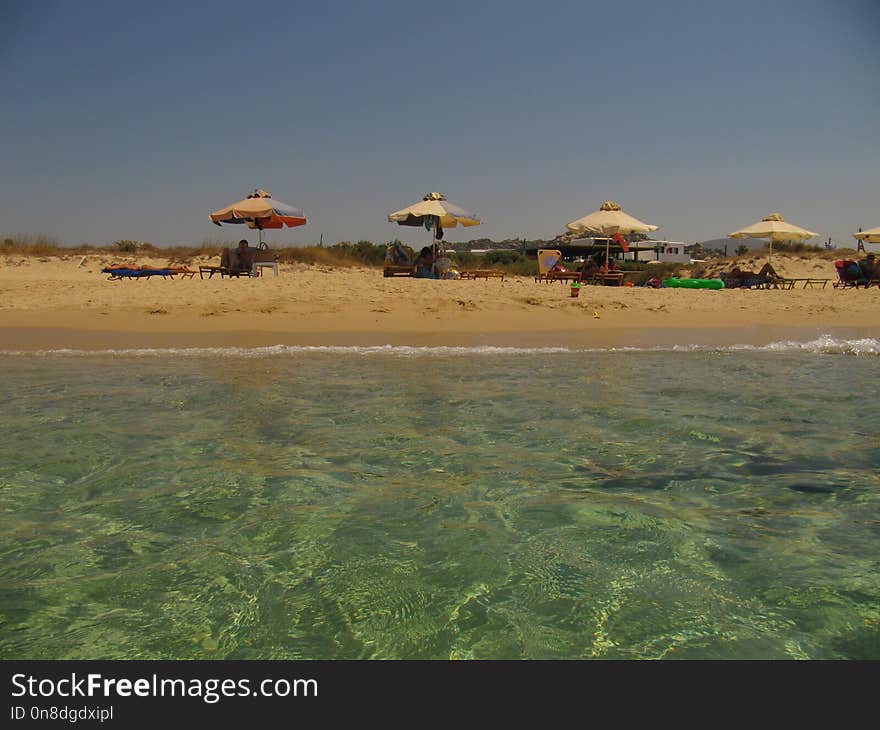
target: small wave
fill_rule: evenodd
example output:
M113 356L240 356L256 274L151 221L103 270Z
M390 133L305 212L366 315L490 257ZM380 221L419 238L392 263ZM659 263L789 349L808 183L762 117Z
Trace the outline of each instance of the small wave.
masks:
M747 344L722 345L682 344L652 346L588 347L440 346L415 346L393 345L365 346L317 345L279 345L256 347L134 348L93 350L63 348L27 351L23 350L0 350L0 356L61 357L127 357L138 358L161 357L192 357L262 358L302 354L320 354L405 357L541 355L592 353L624 353L693 352L716 353L741 352L772 353L807 353L823 355L880 355L880 341L874 338L840 339L827 334L810 341L779 341L761 345Z

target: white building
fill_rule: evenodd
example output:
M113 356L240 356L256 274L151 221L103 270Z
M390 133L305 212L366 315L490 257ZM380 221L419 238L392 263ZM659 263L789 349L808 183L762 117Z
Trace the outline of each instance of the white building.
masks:
M680 242L653 240L647 240L629 244L629 251L624 254L624 260L643 261L641 262L656 261L662 263L691 263L692 259L686 251L687 244Z

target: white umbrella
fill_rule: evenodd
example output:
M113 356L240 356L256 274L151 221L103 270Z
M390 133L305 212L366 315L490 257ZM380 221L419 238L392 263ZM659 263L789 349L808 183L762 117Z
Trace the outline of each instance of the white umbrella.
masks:
M865 242L874 243L880 243L880 227L874 227L876 228L869 229L865 231L861 231L853 235L855 238Z
M803 241L820 235L785 221L781 214L775 213L765 217L759 222L730 234L729 237L741 239L745 238L768 239L769 243L768 263L772 258L772 246L774 241Z
M566 228L571 232L579 235L592 234L598 234L608 237L618 234L625 235L635 233L645 233L657 230L658 226L645 223L624 212L620 206L614 201L605 201L597 211L567 224ZM608 263L610 252L610 240L606 240L606 266Z

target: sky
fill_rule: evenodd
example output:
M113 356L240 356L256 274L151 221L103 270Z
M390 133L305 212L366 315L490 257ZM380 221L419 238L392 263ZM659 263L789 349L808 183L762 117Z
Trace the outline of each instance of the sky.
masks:
M772 212L850 247L856 230L880 225L880 3L875 0L640 0L383 2L169 2L1 0L0 81L4 90L0 111L0 235L47 235L66 245L107 245L120 238L176 246L256 236L243 227L211 225L207 215L259 188L307 212L309 225L267 234L275 246L400 238L420 244L430 233L389 223L387 215L435 190L484 219L481 227L446 231L450 242L479 237L549 239L609 198L640 219L660 226L657 237L688 242L719 238Z

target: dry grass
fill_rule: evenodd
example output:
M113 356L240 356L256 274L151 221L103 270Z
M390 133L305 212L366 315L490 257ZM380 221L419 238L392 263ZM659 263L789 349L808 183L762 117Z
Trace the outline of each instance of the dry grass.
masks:
M145 257L166 258L171 264L188 265L196 261L220 257L222 250L232 245L225 241L206 241L200 246L184 246L158 247L151 244L132 241L118 241L120 245L102 246L82 245L73 247L61 246L56 238L38 234L13 234L0 237L0 256L14 256L22 258L54 257L59 258L90 254L98 254L114 257L124 256L130 258L138 256ZM369 266L370 264L332 248L312 246L306 247L272 248L272 252L284 263L296 262L313 265L323 265L345 267Z
M223 249L233 244L221 239L206 239L198 246L157 247L152 244L133 241L118 241L109 246L96 246L85 244L74 247L61 246L58 240L48 234L0 234L0 256L24 258L68 257L95 254L116 258L122 255L132 259L137 256L167 259L170 265L191 265L195 262L219 258ZM667 264L647 266L640 275L629 279L638 285L653 277L662 279L678 275L694 278L712 278L734 266L746 269L758 269L766 261L768 250L764 248L749 251L745 255L716 258L695 265ZM298 263L317 266L380 268L381 263L358 256L358 250L349 243L326 247L312 246L280 248L271 248L282 263ZM800 244L789 246L774 246L774 254L827 261L861 256L855 249L840 249L828 250ZM533 275L536 271L536 261L531 259L512 262L492 262L492 268L500 268L510 275ZM460 265L466 268L478 268L484 265L483 258L463 253L458 255Z

